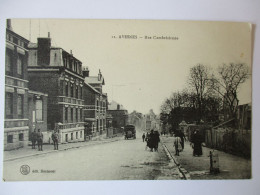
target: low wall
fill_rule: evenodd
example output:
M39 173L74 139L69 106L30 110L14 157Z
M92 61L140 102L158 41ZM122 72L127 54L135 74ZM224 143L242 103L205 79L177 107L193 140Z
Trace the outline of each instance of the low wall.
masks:
M206 146L227 152L233 154L234 154L248 158L252 157L251 156L251 131L249 130L236 130L228 128L217 128L219 129L214 129L206 130L205 135L205 140Z

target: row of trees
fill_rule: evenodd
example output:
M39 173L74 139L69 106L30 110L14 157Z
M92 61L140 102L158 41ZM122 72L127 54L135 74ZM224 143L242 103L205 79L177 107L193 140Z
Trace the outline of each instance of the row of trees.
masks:
M178 128L178 124L183 120L187 122L205 123L213 123L217 124L219 121L219 114L225 112L229 118L235 117L239 101L237 95L239 87L249 78L249 67L243 63L237 64L231 63L220 66L215 70L202 64L198 64L190 69L189 78L187 82L187 87L181 91L173 92L170 97L165 100L161 106L161 110L160 117L163 125L170 124L174 129Z

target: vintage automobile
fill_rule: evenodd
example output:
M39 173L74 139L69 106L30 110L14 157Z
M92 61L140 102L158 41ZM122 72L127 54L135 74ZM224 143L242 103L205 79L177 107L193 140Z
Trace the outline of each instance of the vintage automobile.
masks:
M136 133L135 126L133 125L126 125L124 129L125 131L125 139L127 139L131 138L136 139Z

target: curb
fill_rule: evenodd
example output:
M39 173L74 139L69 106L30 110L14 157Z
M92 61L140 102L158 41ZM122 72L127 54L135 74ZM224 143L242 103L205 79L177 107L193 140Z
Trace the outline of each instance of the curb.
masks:
M164 143L161 143L163 147L165 152L166 152L166 154L170 160L170 161L175 163L175 164L178 168L180 178L184 180L189 180L191 179L190 176L189 172L182 167L181 166L177 159L172 155Z
M41 153L32 154L18 157L6 159L2 161L5 162L12 161L16 160L30 157L43 155L45 154L54 153L56 152L69 150L74 149L80 148L88 146L103 144L108 143L119 141L120 140L110 140L108 141L104 140L104 142L98 143L91 142L90 144L84 145L75 146L62 149L58 150L52 150Z

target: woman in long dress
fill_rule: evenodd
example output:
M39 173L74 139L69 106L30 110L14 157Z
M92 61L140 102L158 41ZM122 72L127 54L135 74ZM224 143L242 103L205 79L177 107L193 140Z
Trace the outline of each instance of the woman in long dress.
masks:
M198 130L195 130L193 135L191 141L193 144L193 156L201 156L202 154L202 140Z

